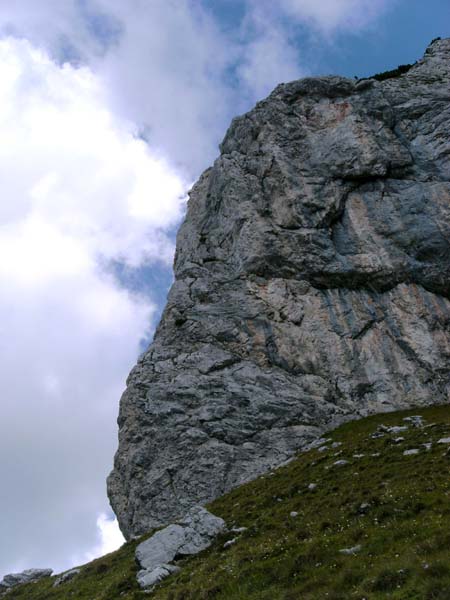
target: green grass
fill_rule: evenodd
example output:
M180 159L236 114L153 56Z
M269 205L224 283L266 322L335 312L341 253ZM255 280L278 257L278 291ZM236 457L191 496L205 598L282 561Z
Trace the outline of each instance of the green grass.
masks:
M79 576L59 588L52 588L53 578L24 586L7 595L8 600L133 600L150 597L156 600L323 600L375 599L412 600L448 600L450 596L450 454L446 445L436 443L439 438L450 436L450 406L445 406L375 416L344 425L327 436L343 445L323 452L314 450L301 454L291 463L233 491L212 503L208 509L224 518L229 526L248 527L242 534L224 533L212 547L196 557L180 561L181 572L168 578L149 596L140 591L135 582L134 550L137 542L127 544L118 551L84 566ZM370 437L380 424L401 426L404 416L422 414L428 426L424 428L411 428L397 435L405 437L404 442L394 443L395 435L388 434L376 440ZM361 551L355 555L343 555L338 550L361 545ZM419 455L403 456L404 449L421 448ZM332 466L337 459L345 459L350 463L340 468ZM223 543L235 537L237 543L225 549ZM421 444L433 442L429 452ZM317 483L315 490L307 490L310 483Z

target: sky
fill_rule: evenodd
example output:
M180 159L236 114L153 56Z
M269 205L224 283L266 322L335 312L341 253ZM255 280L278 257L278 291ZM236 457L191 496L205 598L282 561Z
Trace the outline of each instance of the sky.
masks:
M105 482L116 450L118 405L127 374L152 337L171 282L175 235L183 216L189 187L217 156L219 144L232 117L249 109L279 83L310 75L331 74L362 77L417 60L434 37L450 36L450 2L444 0L130 0L0 0L0 261L0 379L0 575L33 567L51 567L57 572L113 550L123 541L107 500Z

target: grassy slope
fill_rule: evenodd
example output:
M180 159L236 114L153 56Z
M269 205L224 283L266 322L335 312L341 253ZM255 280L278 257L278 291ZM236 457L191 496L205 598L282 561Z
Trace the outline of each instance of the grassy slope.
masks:
M231 547L224 549L223 544L237 535L232 533L222 535L212 547L196 557L181 561L182 572L167 579L150 597L159 600L245 599L250 600L367 599L449 600L450 596L450 449L450 445L437 444L437 439L450 435L450 406L376 416L344 425L329 435L332 440L342 442L342 446L323 452L312 450L299 456L286 466L237 489L211 504L211 511L223 517L230 526L248 527ZM9 600L136 600L150 596L139 591L135 582L134 542L126 545L117 552L87 564L73 581L57 588L52 588L53 578L21 587L7 596ZM400 425L404 417L416 413L423 415L428 426L422 429L410 427L406 432L374 439L370 437L379 424ZM339 549L362 545L361 551L355 555L342 555ZM403 451L410 448L421 448L419 455L404 456ZM349 464L341 467L331 466L338 459L348 460ZM433 441L432 449L428 451L421 444ZM394 443L393 438L403 436L404 442ZM308 490L309 483L317 483L317 489ZM360 508L363 503L370 505L364 510ZM296 517L289 516L292 511L299 513Z

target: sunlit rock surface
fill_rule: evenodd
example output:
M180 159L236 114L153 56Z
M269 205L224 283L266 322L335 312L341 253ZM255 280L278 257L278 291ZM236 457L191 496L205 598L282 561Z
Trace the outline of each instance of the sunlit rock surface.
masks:
M197 502L202 504L281 463L327 429L345 419L405 407L450 401L450 39L433 42L424 56L408 73L395 79L356 81L335 76L304 79L279 86L249 113L234 120L221 146L221 156L202 176L191 192L187 216L178 234L174 284L153 343L134 368L121 401L119 447L108 483L110 500L127 538L176 519Z

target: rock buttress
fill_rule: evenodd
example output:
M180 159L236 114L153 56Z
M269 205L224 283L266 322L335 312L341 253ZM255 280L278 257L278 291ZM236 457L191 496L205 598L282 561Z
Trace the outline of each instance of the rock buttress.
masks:
M323 432L341 421L377 412L450 401L450 43L449 39L434 42L416 65L403 76L379 82L372 79L355 81L335 76L305 79L282 85L246 115L234 119L221 146L221 155L192 189L186 219L178 233L174 282L153 343L131 372L120 404L119 447L108 483L109 496L124 534L129 538L176 519L196 503L205 503L283 462Z

